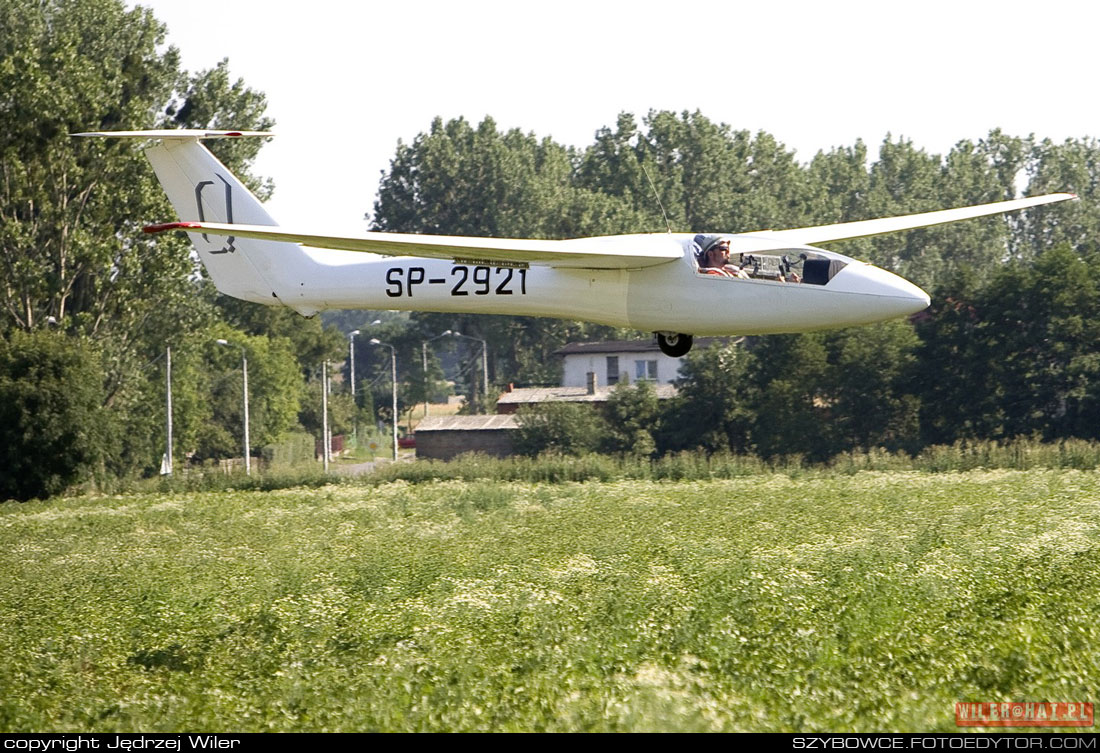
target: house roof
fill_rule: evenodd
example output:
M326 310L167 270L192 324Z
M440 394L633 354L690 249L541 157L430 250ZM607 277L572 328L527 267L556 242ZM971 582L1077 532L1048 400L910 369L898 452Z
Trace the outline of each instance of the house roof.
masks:
M518 428L518 421L514 415L490 414L492 415L463 415L434 417L430 416L423 419L417 426L415 432L417 434L426 432L441 431L505 430Z
M502 394L498 400L498 405L506 405L533 404L547 402L604 402L608 400L614 388L610 387L598 387L594 394L589 394L586 387L540 387L536 388L517 388ZM659 400L674 397L677 393L676 387L670 384L657 384L652 386Z
M654 338L643 340L610 341L590 342L572 342L555 351L554 355L562 355L596 353L632 352L645 352L658 351L659 348Z
M640 340L605 341L593 342L572 342L555 351L555 355L564 356L578 354L622 353L638 353L659 352L659 347L655 338ZM694 347L704 349L709 347L716 342L726 343L736 339L721 337L701 337L694 340Z

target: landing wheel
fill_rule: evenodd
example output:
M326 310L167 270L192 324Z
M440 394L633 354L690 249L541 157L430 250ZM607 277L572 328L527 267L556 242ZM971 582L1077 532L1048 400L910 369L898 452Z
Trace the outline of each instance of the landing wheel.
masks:
M691 350L693 343L693 335L673 333L669 334L657 333L656 335L658 344L661 351L666 355L673 357L680 357L685 355Z

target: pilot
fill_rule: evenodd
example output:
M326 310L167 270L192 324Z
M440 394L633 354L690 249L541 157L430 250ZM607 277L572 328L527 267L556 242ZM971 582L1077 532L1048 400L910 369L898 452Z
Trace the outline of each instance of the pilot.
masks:
M713 240L698 256L698 263L701 273L705 274L748 279L748 274L738 266L729 263L730 241L720 237Z

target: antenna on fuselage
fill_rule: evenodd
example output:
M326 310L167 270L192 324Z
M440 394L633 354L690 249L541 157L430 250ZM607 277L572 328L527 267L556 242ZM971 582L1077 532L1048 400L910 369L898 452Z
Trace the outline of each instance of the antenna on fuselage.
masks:
M641 166L654 192L656 199L665 221L667 230L669 234L672 234L671 226L654 182L644 164L641 165Z

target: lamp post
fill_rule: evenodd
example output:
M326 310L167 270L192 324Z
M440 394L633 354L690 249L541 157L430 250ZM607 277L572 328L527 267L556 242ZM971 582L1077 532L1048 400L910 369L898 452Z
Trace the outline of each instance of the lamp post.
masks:
M360 334L360 330L355 330L348 333L349 345L349 360L350 376L351 394L354 399L356 393L355 372L355 363L354 338Z
M373 345L378 345L390 348L391 352L391 369L392 391L392 448L393 460L396 461L398 457L397 430L397 394L396 371L396 359L394 347L373 337L369 342Z
M427 349L427 344L437 339L453 334L450 329L439 335L430 338L422 343L422 360L423 376L425 395L425 407L424 416L427 417L429 410L428 406L430 401L428 393Z
M360 330L356 329L348 333L349 345L349 370L351 393L355 410L355 416L353 428L353 436L355 440L356 446L358 446L357 427L358 429L358 408L356 400L356 381L354 339L360 334Z
M467 335L457 331L447 330L442 334L456 336L481 342L482 346L483 386L483 399L486 405L487 411L488 395L487 358L487 344L484 339Z
M245 350L242 346L237 346L241 349L243 381L243 437L245 470L247 475L251 475L250 454L249 425L248 390L248 383L247 360ZM226 346L232 346L226 339L217 339L215 343Z
M173 473L173 422L171 367L171 350L169 346L166 349L166 450L165 475L171 476Z
M328 385L327 360L322 362L322 453L323 471L327 473L329 466L330 451L331 441L329 437L328 416Z

